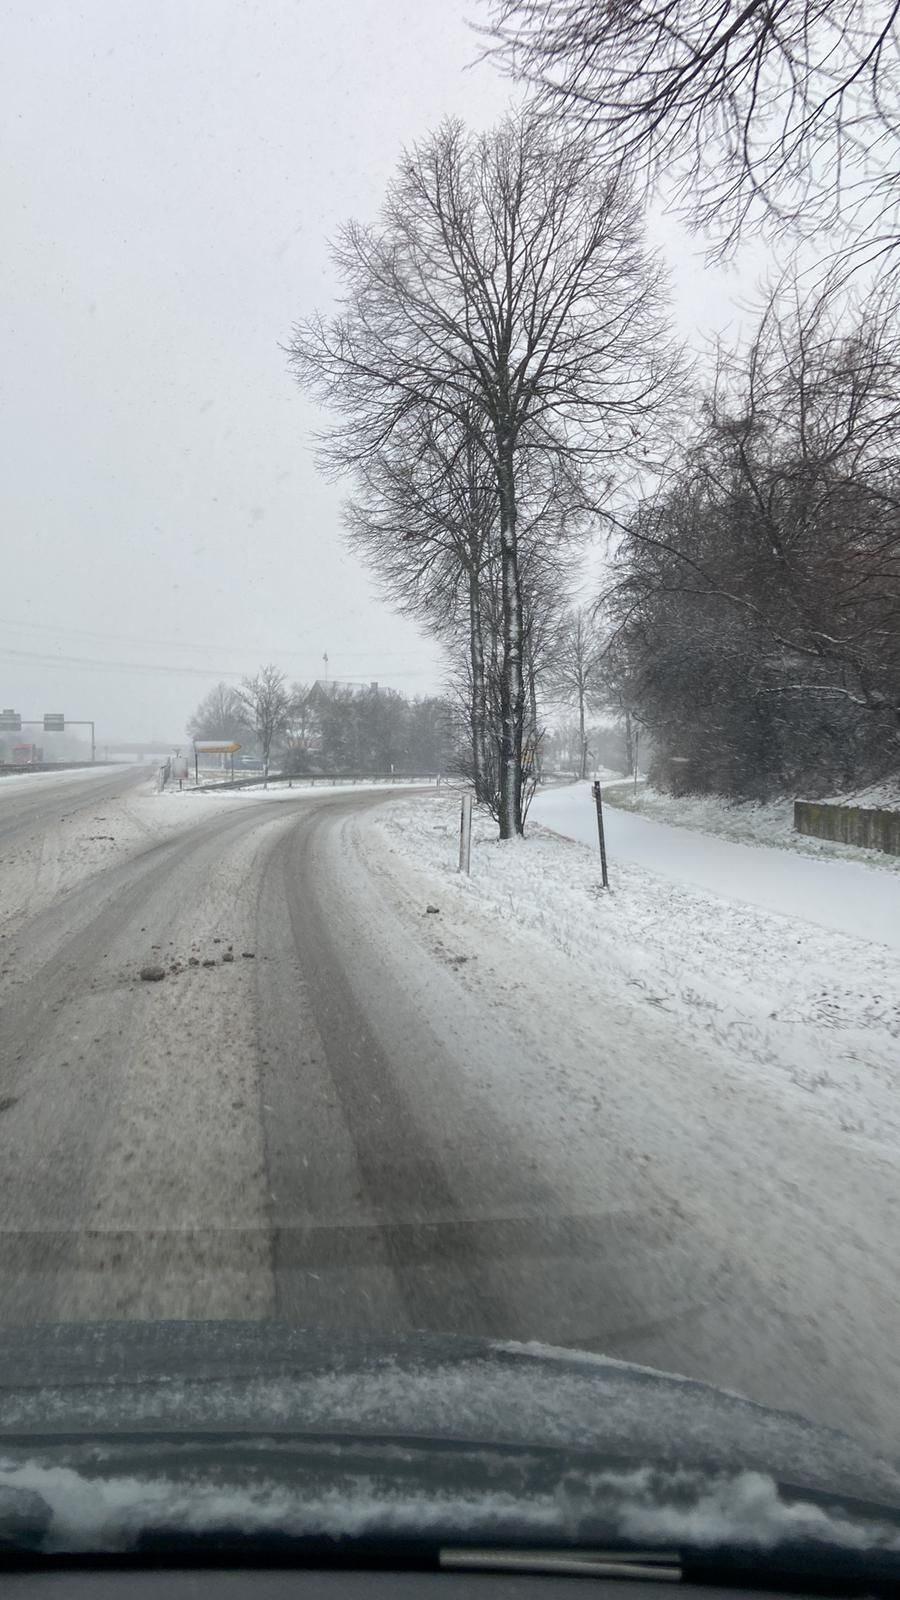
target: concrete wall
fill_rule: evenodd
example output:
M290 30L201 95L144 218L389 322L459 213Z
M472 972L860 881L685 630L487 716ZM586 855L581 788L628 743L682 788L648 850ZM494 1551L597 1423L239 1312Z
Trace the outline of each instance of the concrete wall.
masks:
M794 802L794 829L801 834L879 850L888 853L900 855L900 810L873 809L799 800Z

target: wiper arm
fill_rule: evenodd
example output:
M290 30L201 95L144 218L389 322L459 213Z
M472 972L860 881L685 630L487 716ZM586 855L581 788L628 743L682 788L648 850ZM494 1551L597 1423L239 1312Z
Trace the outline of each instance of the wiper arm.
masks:
M442 1568L453 1570L498 1570L526 1574L558 1574L588 1577L654 1579L677 1582L683 1577L678 1552L660 1552L554 1549L502 1549L462 1547L439 1550L439 1563Z

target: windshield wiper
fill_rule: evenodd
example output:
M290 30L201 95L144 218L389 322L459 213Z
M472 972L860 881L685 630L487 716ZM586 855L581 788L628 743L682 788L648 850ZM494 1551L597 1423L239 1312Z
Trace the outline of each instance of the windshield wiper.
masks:
M773 1548L713 1545L707 1549L654 1550L517 1547L501 1545L496 1547L442 1546L437 1551L438 1566L447 1570L506 1572L525 1575L550 1575L668 1582L778 1593L789 1592L840 1597L857 1596L882 1596L900 1600L900 1560L895 1552L864 1549L849 1551L841 1548L800 1545Z
M451 1548L439 1550L439 1566L451 1570L500 1570L517 1573L558 1574L589 1577L654 1579L677 1582L683 1577L678 1552L551 1549Z

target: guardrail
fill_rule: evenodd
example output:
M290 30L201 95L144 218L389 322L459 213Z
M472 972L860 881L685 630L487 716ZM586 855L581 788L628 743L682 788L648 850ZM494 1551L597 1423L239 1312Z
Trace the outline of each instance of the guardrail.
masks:
M0 762L0 776L28 773L79 770L89 768L100 763L93 763L89 761L79 762L46 762L10 763Z
M277 774L269 773L268 786L284 786L297 788L314 787L318 785L352 785L360 783L383 783L393 785L408 783L429 784L440 787L443 775L430 773L399 773L387 774L355 773ZM201 792L262 787L265 781L261 773L245 777L211 782L201 782L198 787Z

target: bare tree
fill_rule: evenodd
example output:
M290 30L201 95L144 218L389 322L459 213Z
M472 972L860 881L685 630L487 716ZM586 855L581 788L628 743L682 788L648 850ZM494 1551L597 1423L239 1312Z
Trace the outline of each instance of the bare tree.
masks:
M634 678L635 673L628 646L627 631L607 629L601 626L604 609L602 604L594 608L591 615L594 625L603 636L604 643L595 667L592 700L596 708L602 708L614 715L620 728L622 744L623 774L637 776L638 750L642 721L635 704Z
M465 764L473 779L477 798L498 815L501 721L497 721L499 656L492 645L502 637L502 596L498 498L495 472L480 446L476 429L421 407L356 471L360 491L345 513L352 541L378 575L386 595L401 608L421 618L464 665L454 672L455 696L464 703L472 746ZM545 658L547 634L555 622L564 585L561 566L587 527L583 489L571 464L533 454L526 459L520 484L518 539L528 731L524 772L538 754L537 679Z
M285 771L299 773L310 768L312 764L310 748L316 724L315 704L310 685L295 681L288 692L289 706L285 727Z
M286 676L272 664L261 668L255 677L243 679L240 689L236 692L245 726L252 730L258 740L263 760L264 782L267 786L272 747L277 736L286 731L290 724L292 705L291 696L286 687Z
M699 427L661 493L634 509L609 603L625 652L629 694L650 724L660 753L679 756L685 781L757 793L778 782L830 789L846 780L864 781L896 763L900 730L900 325L896 286L887 283L848 316L844 301L826 293L810 302L793 289L772 299L747 350L721 352L715 386L705 403Z
M471 735L472 776L478 801L490 804L493 794L486 743L487 719L481 586L495 546L498 512L495 476L469 421L419 406L357 469L358 494L344 513L353 544L376 571L386 595L403 610L419 617L446 643L456 646L463 625L466 633L467 670L466 713Z
M678 365L663 333L659 275L644 253L638 210L621 178L598 178L592 153L581 139L554 139L523 113L486 135L474 137L453 121L406 155L388 194L380 229L348 225L341 234L335 260L344 284L344 312L333 318L316 317L296 328L290 354L297 378L340 415L325 451L333 466L346 471L368 458L420 406L457 420L474 419L479 447L491 464L496 484L502 621L501 660L502 728L499 817L501 838L522 832L523 736L526 697L519 545L520 488L528 454L600 464L608 474L638 452Z
M223 682L219 682L205 695L187 724L187 731L192 739L209 740L219 738L230 741L235 739L244 726L243 711L239 695L235 689Z
M572 544L564 536L568 531L565 498L555 504L548 485L545 497L521 501L521 520L519 526L519 568L522 611L522 649L525 707L521 756L523 821L540 772L544 732L541 715L544 684L564 596ZM502 617L502 586L499 553L493 544L478 575L478 633L483 642L483 711L486 790L485 801L495 816L499 816L503 726ZM454 698L468 710L471 704L472 666L461 627L454 647L450 636ZM558 532L557 519L565 526Z
M586 733L586 713L598 700L601 690L601 673L606 644L584 607L579 606L571 609L563 616L554 641L546 678L548 692L557 702L577 709L579 732L580 766L579 776L583 779L587 776L588 744Z
M724 237L723 249L735 243L748 217L760 215L810 234L842 223L858 236L863 223L868 251L896 248L898 237L898 176L900 172L900 32L897 0L653 0L615 4L607 0L491 0L493 50L507 70L534 87L540 108L594 134L616 163L624 159L649 177L680 181L680 197L693 224Z

